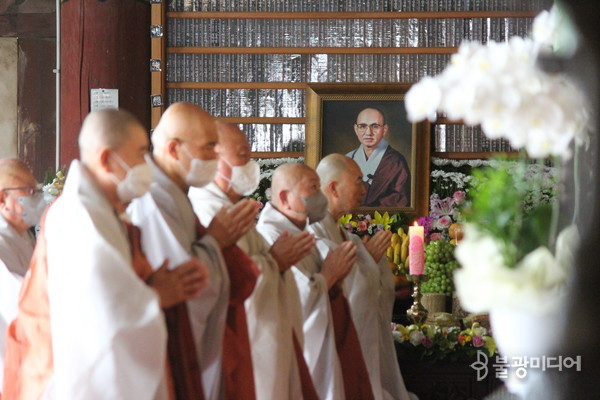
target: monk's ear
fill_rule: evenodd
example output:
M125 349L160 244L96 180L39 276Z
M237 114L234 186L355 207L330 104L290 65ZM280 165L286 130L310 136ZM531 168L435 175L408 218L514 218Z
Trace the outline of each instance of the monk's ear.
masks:
M111 154L111 150L108 148L104 148L99 151L99 156L98 158L100 166L107 172L112 172Z
M181 143L177 140L172 139L167 142L166 147L169 156L176 160L179 160L178 148L180 144Z
M335 197L338 197L338 182L331 180L333 181L328 182L326 186L326 191Z
M278 192L278 197L277 199L279 204L283 207L285 207L288 203L287 198L287 194L290 192L286 190L282 190Z

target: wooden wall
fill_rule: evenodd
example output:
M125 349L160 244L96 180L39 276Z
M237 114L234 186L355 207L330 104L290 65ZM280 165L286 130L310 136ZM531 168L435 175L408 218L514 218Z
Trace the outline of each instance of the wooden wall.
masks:
M61 125L61 165L68 165L71 160L78 157L77 138L82 121L89 112L90 102L90 88L106 88L119 89L119 107L133 113L149 130L150 120L150 73L149 69L150 51L150 3L136 0L102 2L97 0L69 0L61 4L61 109L60 113Z

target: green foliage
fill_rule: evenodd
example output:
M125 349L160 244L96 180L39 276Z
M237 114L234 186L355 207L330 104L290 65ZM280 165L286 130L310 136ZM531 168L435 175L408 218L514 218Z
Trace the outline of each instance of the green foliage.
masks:
M549 246L550 236L550 225L552 218L552 203L556 200L554 194L545 201L540 201L542 183L540 175L534 176L527 174L527 166L523 163L513 164L511 168L504 164L500 164L495 168L489 167L473 170L473 176L477 182L471 192L471 203L462 211L466 221L477 224L479 229L502 242L505 265L513 267L527 254L541 245Z

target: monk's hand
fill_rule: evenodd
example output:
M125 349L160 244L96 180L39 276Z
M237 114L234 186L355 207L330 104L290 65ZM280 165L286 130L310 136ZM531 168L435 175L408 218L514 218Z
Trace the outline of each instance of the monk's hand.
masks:
M388 248L391 244L391 237L392 235L390 231L382 230L378 232L371 238L367 236L363 237L363 241L368 251L377 264L380 261Z
M328 288L332 288L337 283L342 281L349 273L357 259L358 255L357 247L353 242L345 241L334 250L330 251L324 261L322 266L321 273L327 282Z
M233 206L224 206L219 210L211 222L207 229L207 233L211 235L217 242L222 250L223 249L234 244L254 226L256 217L258 210L256 206L256 201L252 199L245 199L240 201Z
M168 270L168 260L165 260L161 267L150 276L147 282L158 294L162 308L167 308L198 296L201 290L207 285L209 273L206 267L196 258L192 258L181 264L172 270Z
M315 244L314 236L308 232L304 232L294 235L286 231L274 242L269 251L270 253L278 264L280 272L286 271L310 253Z

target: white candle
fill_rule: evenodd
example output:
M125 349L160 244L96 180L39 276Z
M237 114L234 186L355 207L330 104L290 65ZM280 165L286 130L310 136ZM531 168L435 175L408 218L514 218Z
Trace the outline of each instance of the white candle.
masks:
M414 225L409 227L409 274L414 275L422 275L424 272L425 259L424 246L424 227L418 225L416 221Z

